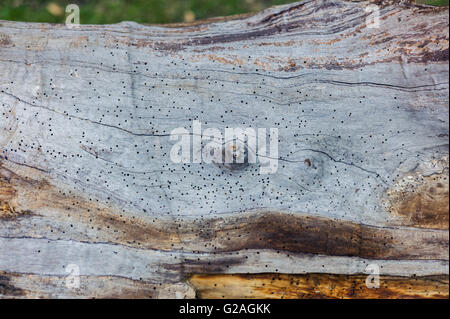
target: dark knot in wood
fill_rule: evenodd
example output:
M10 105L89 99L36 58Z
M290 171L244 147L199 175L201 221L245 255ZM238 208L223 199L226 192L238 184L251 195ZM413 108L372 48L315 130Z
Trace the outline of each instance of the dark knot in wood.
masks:
M235 139L235 140L224 143L221 150L222 152L222 163L217 163L222 167L231 171L235 171L245 169L249 164L249 153L248 148L246 144L239 140Z

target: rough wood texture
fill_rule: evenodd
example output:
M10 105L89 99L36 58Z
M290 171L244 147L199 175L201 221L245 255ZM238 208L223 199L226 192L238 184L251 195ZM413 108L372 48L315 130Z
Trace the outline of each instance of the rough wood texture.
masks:
M448 191L448 100L448 9L418 6L403 2L380 2L380 28L367 28L367 2L333 1L303 1L273 8L249 17L184 26L145 26L129 22L104 26L87 26L70 30L64 26L0 21L0 240L0 297L113 297L190 298L195 296L274 297L448 297ZM248 164L232 170L213 164L174 164L168 155L174 143L168 136L173 128L184 127L191 132L193 120L201 121L203 129L233 127L279 128L278 170L275 174L260 175L259 164ZM260 279L231 292L248 277L216 277L231 283L214 292L201 274L243 274L247 273L306 274L280 277L287 292L280 293L268 278L273 275L249 276ZM375 290L362 287L367 264L380 265L382 289ZM64 285L68 264L79 265L81 287L73 290ZM311 289L320 287L321 294L315 296ZM263 282L272 288L254 288ZM300 284L289 287L293 277Z
M343 299L357 298L362 299L374 299L378 298L389 299L443 299L449 297L449 283L448 276L440 276L418 277L412 279L401 277L380 276L381 285L376 289L368 289L365 283L367 276L356 275L311 274L301 275L271 274L239 275L196 275L188 280L196 289L198 297L202 298L229 299L240 298L263 299L269 298L274 299L320 299L324 298Z

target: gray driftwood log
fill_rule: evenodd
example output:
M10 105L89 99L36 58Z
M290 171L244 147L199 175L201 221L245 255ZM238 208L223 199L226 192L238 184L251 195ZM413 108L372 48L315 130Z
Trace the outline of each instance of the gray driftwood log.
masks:
M271 8L255 15L186 25L146 26L130 22L102 26L82 25L76 30L60 25L0 21L0 297L137 297L141 298L242 297L448 297L448 188L449 113L448 84L448 8L417 6L404 1L376 2L380 10L380 27L368 28L368 2L333 1L317 0ZM203 129L233 127L278 128L278 170L273 174L260 174L258 162L233 168L207 163L173 163L168 156L174 144L169 135L172 129L183 126L191 133L193 120L201 121ZM363 284L368 264L380 266L381 288L371 290ZM80 288L66 285L68 273L74 264L80 271Z

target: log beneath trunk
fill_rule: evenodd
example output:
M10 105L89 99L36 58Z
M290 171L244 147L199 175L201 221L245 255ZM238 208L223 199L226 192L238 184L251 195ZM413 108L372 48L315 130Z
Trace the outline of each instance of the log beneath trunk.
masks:
M380 25L371 29L367 2L316 0L271 8L255 15L188 25L146 26L130 22L103 26L83 25L74 30L61 25L0 21L0 166L0 298L60 297L169 298L217 297L448 298L449 185L448 8L435 8L394 1L377 2L380 12ZM174 163L169 155L175 143L170 136L172 129L185 127L189 139L195 140L194 121L201 122L202 129L215 128L224 133L226 127L278 128L278 155L271 158L277 170L270 174L263 173L264 162L225 165L210 163ZM367 288L364 284L368 265L379 267L381 288ZM79 271L80 287L66 285L74 265Z
M236 274L232 275L194 275L188 280L195 288L200 298L228 299L232 298L265 299L296 299L300 298L307 299L317 299L328 298L349 299L353 298L366 299L405 299L422 298L448 299L448 276L430 276L410 278L387 276L380 276L380 287L376 289L367 288L365 275L308 274L303 275L269 274L255 274L249 275Z

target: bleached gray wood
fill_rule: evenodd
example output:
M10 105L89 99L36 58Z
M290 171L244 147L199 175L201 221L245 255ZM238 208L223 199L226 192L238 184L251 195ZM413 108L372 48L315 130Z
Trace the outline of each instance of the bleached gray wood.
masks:
M248 18L180 27L146 26L131 22L100 26L82 25L78 30L59 25L0 21L0 175L4 181L1 202L13 210L0 219L0 271L48 276L64 276L67 263L79 264L82 276L114 276L157 283L183 282L188 274L205 272L362 273L369 262L383 265L383 274L400 276L448 274L448 229L415 228L391 212L387 192L408 176L448 178L448 9L437 9L394 2L380 4L380 28L366 28L367 2L317 0L271 8ZM168 138L172 129L182 126L192 132L192 120L201 120L203 129L213 127L223 131L227 127L279 128L278 172L268 175L259 174L259 164L250 164L234 172L216 164L176 164L168 156L174 142ZM350 226L359 237L357 225L368 225L375 233L395 238L383 251L381 243L373 252L346 253L346 242L335 250L331 229L318 221L317 231L330 240L314 247L286 248L287 252L277 253L293 235L281 227L272 237L257 229L247 237L264 237L265 245L238 246L240 236L230 245L220 227L240 217L250 216L247 221L236 220L236 227L272 211L304 220L313 218L342 221L336 228Z

